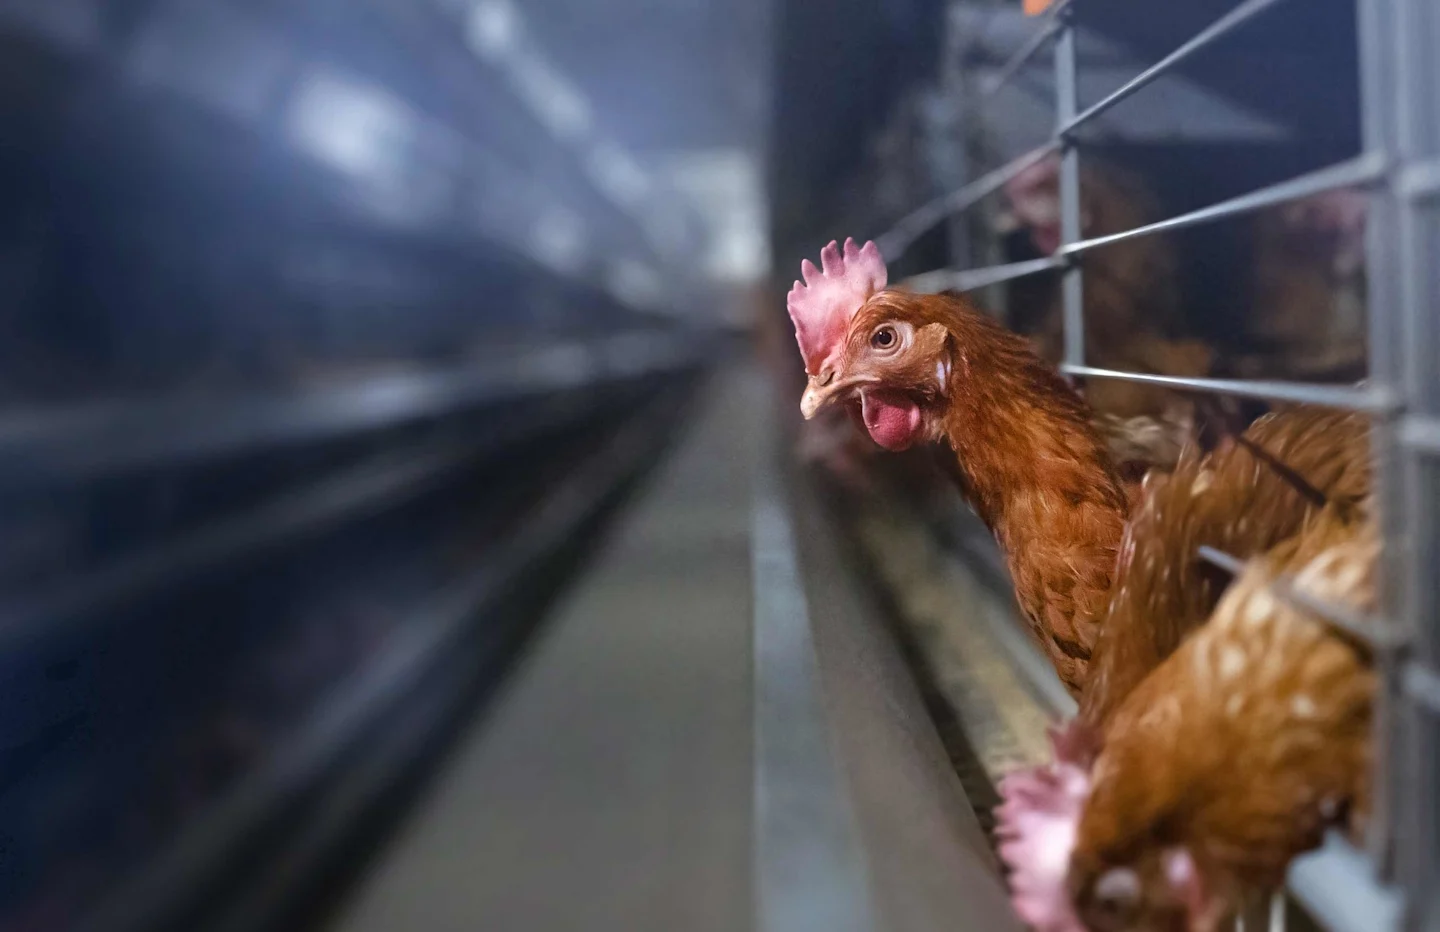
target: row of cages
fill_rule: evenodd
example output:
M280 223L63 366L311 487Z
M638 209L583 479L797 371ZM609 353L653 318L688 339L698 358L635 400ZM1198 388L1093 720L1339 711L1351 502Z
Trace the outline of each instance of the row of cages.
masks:
M0 900L0 929L276 928L267 898L301 874L288 837L361 820L333 807L371 798L378 788L323 790L339 773L389 780L394 740L420 741L458 696L495 671L453 668L447 657L494 663L555 583L550 567L632 471L651 462L675 415L664 399L684 396L705 356L706 336L676 321L653 288L657 257L641 212L605 186L617 168L559 140L511 86L469 4L17 1L0 4L0 429ZM250 904L222 923L206 913L245 896Z
M1297 599L1372 657L1380 684L1373 733L1373 808L1358 846L1334 833L1320 852L1295 862L1290 890L1313 917L1332 930L1429 928L1435 920L1432 883L1440 858L1435 808L1440 604L1431 569L1440 550L1440 382L1433 365L1440 347L1440 206L1440 76L1431 51L1440 40L1440 10L1424 0L1339 0L1302 4L1273 0L1225 0L1147 11L1109 0L1059 0L1029 19L1011 4L956 2L949 6L945 49L935 88L903 100L871 170L844 196L833 230L874 229L877 212L891 221L874 240L901 286L920 292L969 292L1023 333L1105 412L1126 416L1158 414L1176 398L1213 398L1248 420L1277 406L1315 405L1369 416L1378 510L1384 540L1378 613L1364 617L1345 606L1316 604L1279 579L1275 597ZM1234 574L1244 563L1207 547L1197 558ZM1280 899L1267 916L1248 920L1283 929L1287 914ZM906 213L896 203L928 190L930 199Z

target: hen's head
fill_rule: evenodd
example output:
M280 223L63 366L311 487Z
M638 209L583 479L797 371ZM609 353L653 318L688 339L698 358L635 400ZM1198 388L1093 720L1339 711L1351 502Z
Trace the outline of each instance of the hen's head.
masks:
M1229 899L1210 895L1194 857L1185 847L1177 846L1166 849L1148 848L1130 862L1104 865L1072 864L1067 884L1075 910L1089 932L1217 932L1229 912Z
M1082 236L1102 236L1139 226L1158 218L1160 211L1154 196L1140 177L1116 165L1082 160L1080 199L1081 229ZM1060 156L1052 152L1026 168L1004 185L1003 192L1009 207L1007 222L1029 231L1033 245L1041 255L1052 255L1059 248L1061 239Z
M787 302L809 379L800 407L808 420L827 404L839 402L848 405L880 446L897 452L934 433L938 404L947 390L950 363L949 330L935 310L907 295L883 290L887 280L886 266L872 242L861 248L848 239L842 251L833 241L822 252L820 270L807 260L802 265L803 281L796 281Z
M1328 258L1337 274L1352 274L1363 265L1368 198L1365 192L1354 189L1338 189L1286 204L1277 210L1281 234L1285 239L1285 247L1293 251Z
M1133 859L1092 863L1076 851L1087 806L1095 789L1097 743L1094 733L1076 721L1051 734L1055 757L1050 763L1009 774L998 787L1003 802L996 811L999 853L1008 871L1013 904L1018 916L1037 932L1215 932L1223 915L1219 898L1208 896L1197 864L1182 846L1138 851Z
M1179 836L1188 823L1183 802L1194 783L1192 759L1182 750L1183 742L1195 743L1194 731L1181 731L1181 720L1199 718L1184 712L1198 705L1193 698L1173 695L1173 678L1162 668L1131 693L1125 707L1108 720L1105 745L1090 769L1090 792L1079 818L1064 884L1067 900L1088 932L1217 932L1237 901L1222 874L1206 866ZM1168 662L1180 666L1177 654Z
M1041 159L1018 174L1003 187L1013 215L1013 222L1029 230L1033 244L1042 255L1052 255L1060 245L1060 204L1059 187L1060 159L1056 154Z

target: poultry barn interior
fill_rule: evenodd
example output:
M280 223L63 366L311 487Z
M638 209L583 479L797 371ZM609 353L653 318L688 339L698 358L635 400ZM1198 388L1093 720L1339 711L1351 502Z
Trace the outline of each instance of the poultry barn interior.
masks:
M1404 931L1440 929L1440 729L1440 470L1440 9L1430 0L605 0L0 0L0 612L0 930L118 932L429 929L825 932Z

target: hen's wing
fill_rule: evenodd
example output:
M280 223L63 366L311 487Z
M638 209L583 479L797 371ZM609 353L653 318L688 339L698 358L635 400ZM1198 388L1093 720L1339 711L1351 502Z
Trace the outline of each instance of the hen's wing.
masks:
M1204 886L1222 895L1279 885L1290 859L1319 843L1325 827L1342 819L1350 805L1363 807L1374 680L1367 654L1324 621L1277 594L1271 585L1282 573L1301 593L1366 614L1374 609L1378 537L1374 523L1338 503L1313 516L1299 535L1251 564L1224 596L1210 621L1146 679L1115 713L1104 750L1094 767L1094 787L1081 822L1076 857L1102 864L1117 854L1180 844L1207 875Z
M1198 559L1198 547L1210 546L1243 559L1260 554L1296 534L1317 506L1280 471L1265 463L1242 444L1230 443L1205 456L1191 448L1171 474L1153 474L1147 480L1122 542L1109 611L1099 634L1081 701L1080 720L1088 727L1103 731L1109 715L1134 687L1178 646L1182 639L1209 615L1228 580L1223 573ZM1369 492L1368 420L1361 415L1317 409L1293 409L1264 416L1247 430L1243 437L1305 479L1314 489L1334 499L1356 500Z

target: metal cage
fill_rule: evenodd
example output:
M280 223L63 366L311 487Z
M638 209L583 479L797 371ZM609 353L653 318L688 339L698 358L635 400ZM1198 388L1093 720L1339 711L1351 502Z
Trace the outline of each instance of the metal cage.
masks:
M883 254L892 261L929 229L980 204L1027 168L1054 154L1060 154L1061 246L1051 257L971 269L939 269L912 277L906 284L921 291L972 290L1057 269L1062 277L1065 374L1082 379L1111 379L1279 402L1306 403L1364 412L1373 418L1372 444L1385 545L1380 618L1359 618L1347 610L1306 599L1306 607L1374 647L1381 679L1375 726L1375 808L1363 852L1337 836L1291 868L1290 891L1324 926L1347 932L1435 928L1440 916L1433 879L1440 864L1440 838L1434 809L1440 704L1440 589L1429 571L1440 554L1440 290L1440 139L1440 68L1433 51L1440 43L1440 7L1431 0L1356 0L1364 150L1355 158L1155 223L1092 239L1082 239L1077 130L1204 50L1282 4L1283 0L1246 0L1115 90L1082 110L1077 103L1076 10L1084 0L1059 0L998 73L996 83L1012 81L1028 61L1053 46L1056 93L1054 134L1044 145L913 211L876 239ZM1369 381L1355 387L1269 381L1166 377L1096 368L1085 364L1082 255L1100 246L1239 216L1333 189L1363 185L1372 192L1366 246L1369 296ZM1271 929L1285 928L1284 902L1277 897L1265 920ZM1235 558L1208 549L1199 556L1223 567L1238 568ZM1279 580L1277 597L1298 597ZM1287 12L1303 19L1304 7Z

